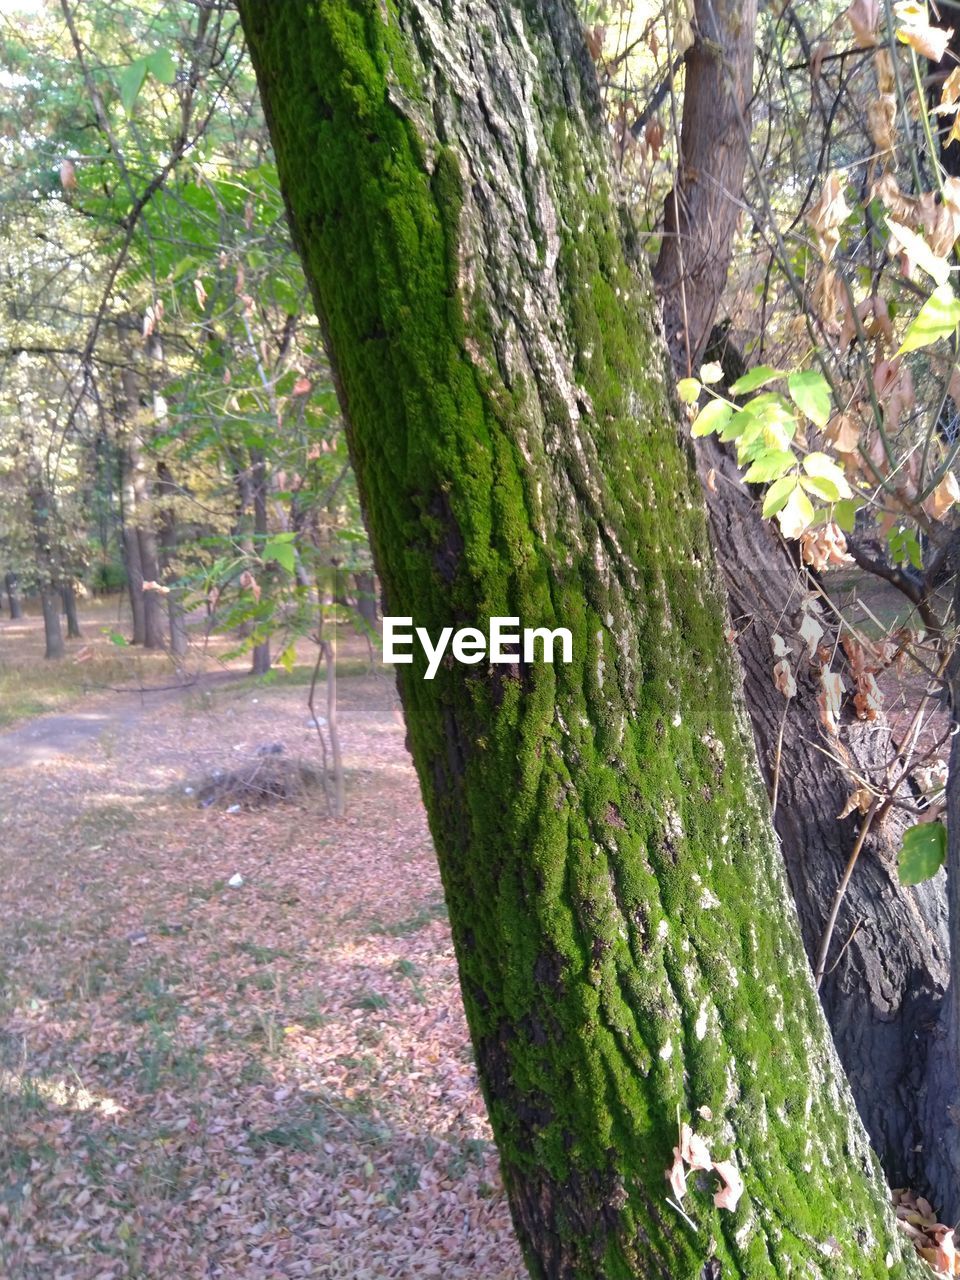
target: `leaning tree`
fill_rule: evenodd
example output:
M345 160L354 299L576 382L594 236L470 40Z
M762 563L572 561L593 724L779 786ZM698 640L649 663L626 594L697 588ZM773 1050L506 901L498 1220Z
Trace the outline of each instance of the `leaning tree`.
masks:
M412 747L443 876L473 1044L516 1226L532 1274L544 1277L919 1275L919 1262L902 1255L882 1181L837 1062L811 982L746 722L695 470L682 442L649 281L611 191L591 65L573 9L555 0L315 0L240 0L294 230L328 342L387 607L434 631L505 615L574 632L572 664L448 665L428 683L420 663L400 669L400 685Z

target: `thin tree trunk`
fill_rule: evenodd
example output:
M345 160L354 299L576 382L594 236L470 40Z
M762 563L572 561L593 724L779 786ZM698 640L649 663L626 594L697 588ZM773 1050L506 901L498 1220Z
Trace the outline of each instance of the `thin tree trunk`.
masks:
M663 238L654 274L657 286L664 296L664 323L668 346L676 366L686 374L698 368L727 279L734 230L740 213L739 197L748 156L748 136L745 128L751 99L757 0L694 0L694 42L686 52L681 141L681 164L678 179L665 204Z
M17 574L10 572L5 575L4 580L8 598L11 620L16 620L22 618L22 605L19 590L19 583Z
M155 530L150 479L142 439L138 431L134 430L130 435L129 446L137 525L136 529L142 578L147 583L158 583L161 575L157 538ZM142 591L144 614L144 647L148 649L162 648L164 643L163 600L161 593L154 589L147 589Z
M54 511L54 500L46 485L41 462L32 456L28 463L28 494L45 637L45 658L53 660L62 659L65 651L63 635L60 622L60 607L58 558L55 550Z
M255 544L258 551L262 556L268 530L267 515L267 488L265 460L261 450L250 448ZM253 647L251 674L258 676L267 674L271 666L271 649L269 635Z
M413 751L443 876L474 1049L518 1235L536 1278L878 1276L923 1274L902 1244L812 987L746 723L696 476L680 440L648 279L628 266L600 144L600 103L576 14L560 1L397 0L392 6L241 0L240 12L254 59L296 237L327 335L387 606L431 632L522 611L529 625L571 628L573 664L446 665L428 682L420 656L399 677ZM741 1171L747 1189L733 1213L713 1203L714 1176L687 1191L693 1230L666 1200L679 1120L688 1122Z
M161 510L159 540L162 570L168 586L174 573L174 564L179 540L175 507L171 503L177 489L166 464L162 463L158 467L157 491L160 499L168 502ZM184 657L188 648L188 637L185 614L180 589L174 585L170 587L167 602L171 653L176 657Z
M146 617L143 587L144 577L137 526L136 497L133 462L129 448L125 443L121 451L121 482L120 486L122 533L122 544L132 618L132 644L144 645L146 636ZM125 369L121 377L122 395L118 405L118 417L125 423L131 423L139 408L137 378L133 369Z
M62 584L60 590L63 609L67 623L67 639L82 639L77 610L76 593L73 583L67 582Z

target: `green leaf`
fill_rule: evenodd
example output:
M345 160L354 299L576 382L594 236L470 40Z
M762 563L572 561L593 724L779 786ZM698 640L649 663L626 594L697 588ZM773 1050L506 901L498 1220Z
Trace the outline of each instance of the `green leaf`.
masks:
M701 389L701 383L695 378L684 378L679 381L677 385L677 391L680 399L683 403L688 404L694 403L699 396Z
M930 345L939 339L951 335L960 321L960 304L949 284L937 288L926 301L917 315L908 327L897 354L906 353Z
M840 493L836 485L830 480L824 477L802 477L800 482L804 490L829 503L836 503L840 497Z
M296 655L296 649L295 642L291 642L280 654L278 660L287 672L289 674L292 670L295 663Z
M275 561L288 573L293 575L295 571L296 555L292 539L293 535L281 535L268 539L263 548L263 557L264 562Z
M762 511L763 518L769 518L776 514L784 507L797 486L798 480L797 475L787 475L773 483L765 495Z
M809 370L791 374L788 380L788 387L791 398L800 410L819 427L825 427L830 418L831 395L829 386L822 374L814 370Z
M742 479L747 483L764 483L776 480L782 477L796 465L796 458L793 452L774 449L764 451L752 464Z
M750 370L735 381L729 389L731 394L736 395L746 394L769 383L783 376L783 372L770 366L760 365Z
M128 647L129 643L125 636L114 630L109 631L109 638L111 643L119 647Z
M798 538L812 524L815 517L814 509L809 499L798 485L792 492L778 515L781 531L786 538Z
M130 115L143 85L147 71L147 58L139 58L117 74L117 80L121 102L127 115Z
M176 66L173 58L169 50L159 50L146 56L145 61L150 72L159 82L165 85L172 85L176 78Z
M737 440L750 424L755 422L754 416L746 410L742 410L733 414L729 421L720 433L720 440L726 442Z
M843 499L836 503L834 510L834 520L843 532L849 533L855 531L856 513L863 504L855 499Z
M931 878L945 864L947 849L947 832L943 822L929 822L915 825L904 832L898 863L900 882L905 885L917 885Z
M719 398L710 401L700 412L694 421L692 428L692 435L696 438L703 437L723 428L733 415L733 407L725 401Z
M836 497L850 499L853 495L842 469L838 463L823 452L816 451L807 455L803 461L804 470L811 479L826 480L837 492ZM832 497L829 501L836 501Z

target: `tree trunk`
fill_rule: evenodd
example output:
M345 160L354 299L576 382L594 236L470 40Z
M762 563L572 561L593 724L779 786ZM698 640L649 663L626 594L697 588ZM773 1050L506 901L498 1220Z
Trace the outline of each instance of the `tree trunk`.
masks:
M268 530L267 513L267 485L265 459L262 450L250 448L255 545L262 556ZM253 646L251 673L256 676L262 676L269 672L271 665L271 655L270 638L266 637Z
M676 186L666 199L662 245L654 275L658 288L664 293L664 323L668 346L675 364L686 375L698 368L728 276L733 234L741 208L738 200L749 152L748 116L751 97L757 0L694 0L694 42L686 52L681 141L681 164Z
M240 0L241 17L251 46L296 237L326 330L387 608L436 632L522 611L525 624L572 629L572 664L446 665L428 682L420 655L399 676L410 739L443 875L470 1030L516 1227L532 1274L540 1278L921 1276L922 1267L902 1245L813 990L741 701L696 473L680 438L648 280L628 266L600 143L599 100L576 15L558 0L367 3ZM688 1189L692 1231L666 1200L679 1118L740 1170L747 1189L733 1212L713 1204L714 1175Z
M38 459L29 457L27 478L28 495L45 637L45 658L53 660L62 659L65 650L60 620L60 611L58 558L55 551L54 500L46 485L42 466Z
M697 442L697 459L707 498L712 541L732 601L746 694L761 764L772 792L776 778L779 796L775 820L809 958L816 956L833 897L857 835L857 816L837 820L855 784L849 771L826 753L817 702L819 685L797 638L807 592L793 557L744 485L728 451L711 437ZM943 876L915 889L902 889L895 865L903 823L892 815L869 838L843 903L821 998L859 1109L890 1180L934 1192L940 1180L926 1166L943 1123L931 1131L921 1088L933 1026L947 980L949 945ZM677 376L698 368L727 276L749 143L744 126L751 89L756 5L697 0L697 36L686 56L681 156L675 190L667 200L665 237L656 271ZM882 779L889 736L849 716L833 755L846 756L850 769L866 778ZM792 642L800 689L788 709L773 683L773 633ZM837 628L815 601L807 609L824 630L824 642L833 651Z
M371 636L376 634L379 622L379 614L376 584L376 576L371 572L357 572L353 575L356 594L356 609Z
M45 658L53 660L63 659L65 652L65 647L60 618L60 600L57 588L48 581L40 584L40 595L45 637Z
M730 596L747 701L761 764L771 792L776 778L779 795L775 820L808 956L815 960L833 897L856 839L859 817L838 818L856 785L847 770L823 751L845 757L854 775L882 779L890 737L846 713L840 744L825 739L818 708L819 682L797 639L806 595L797 567L772 524L760 518L756 502L741 481L733 458L713 439L696 443L701 474L714 470L713 489L706 485L712 539ZM820 996L858 1107L891 1182L933 1191L937 1181L928 1168L929 1140L921 1089L931 1037L948 978L949 936L943 876L908 890L900 885L896 862L904 821L892 814L868 838L844 898ZM788 706L773 684L773 633L781 634L791 645L799 692ZM824 630L824 643L833 651L836 637L832 618L814 600L806 608Z
M169 587L171 576L175 578L174 567L178 544L178 535L176 511L171 501L177 490L166 463L160 463L158 467L157 489L159 498L167 500L168 505L161 508L159 542L163 575ZM181 589L173 584L167 596L168 619L171 653L176 657L184 657L188 648L188 637L185 614L181 596Z
M151 498L151 487L141 436L135 430L131 435L129 445L137 525L136 529L142 578L145 583L158 583L161 571ZM142 591L144 615L144 648L149 649L162 648L164 643L163 600L161 593L154 589L146 589Z
M22 605L19 590L19 583L17 574L11 572L6 574L4 580L8 598L11 620L16 620L22 618Z
M128 367L121 374L122 394L118 412L126 427L122 482L123 540L133 619L133 643L152 649L162 647L164 639L162 599L160 593L151 589L144 590L144 583L159 582L160 565L151 499L151 487L141 427L140 383L135 369Z
M67 622L67 639L82 639L77 612L76 593L73 583L67 582L62 584L60 590L63 609Z

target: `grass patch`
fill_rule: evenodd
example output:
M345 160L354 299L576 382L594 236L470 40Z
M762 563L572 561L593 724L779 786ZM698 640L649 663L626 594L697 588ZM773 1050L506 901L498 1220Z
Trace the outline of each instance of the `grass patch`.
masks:
M444 921L448 919L446 904L441 898L427 904L412 916L390 924L374 921L370 927L370 932L377 935L396 937L406 936L419 930L436 921Z

